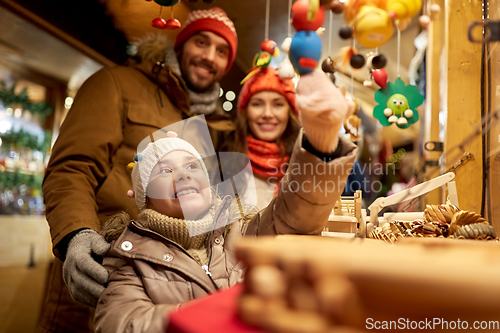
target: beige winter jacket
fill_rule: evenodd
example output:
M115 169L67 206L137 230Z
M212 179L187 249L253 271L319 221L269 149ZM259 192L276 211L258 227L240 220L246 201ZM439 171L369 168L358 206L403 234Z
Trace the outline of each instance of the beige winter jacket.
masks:
M289 234L298 234L319 235L326 223L329 215L344 186L357 153L357 148L350 142L343 139L343 150L341 156L327 163L302 148L302 132L295 145L288 171L282 181L279 194L271 202L268 207L258 213L247 223L242 219L233 223L226 235L227 228L222 227L213 231L209 237L209 258L208 271L203 268L183 249L175 243L156 233L143 227L137 222L132 222L112 245L111 250L103 263L110 273L109 282L97 305L95 321L95 331L100 333L113 332L164 332L168 312L176 309L183 303L216 291L214 284L219 288L225 288L241 281L244 266L236 260L234 253L234 245L242 236L251 236ZM228 219L229 211L224 200L216 209L215 224L224 225Z

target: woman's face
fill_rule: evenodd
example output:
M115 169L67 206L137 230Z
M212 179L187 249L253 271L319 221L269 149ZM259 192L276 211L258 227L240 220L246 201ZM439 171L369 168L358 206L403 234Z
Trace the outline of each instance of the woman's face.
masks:
M276 141L284 132L288 123L290 106L286 98L282 95L273 91L262 91L255 94L250 98L247 108L247 114L249 127L254 137L260 140L272 142Z
M147 188L147 195L149 203L149 207L167 216L192 220L200 218L209 208L211 204L210 197L210 186L207 178L202 168L201 161L197 160L193 155L185 151L180 150L178 151L173 151L165 155L152 170L149 184Z

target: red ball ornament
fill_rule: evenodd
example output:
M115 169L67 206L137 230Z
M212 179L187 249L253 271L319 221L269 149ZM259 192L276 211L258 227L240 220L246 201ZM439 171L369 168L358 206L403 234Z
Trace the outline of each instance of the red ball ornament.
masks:
M292 12L291 16L292 22L293 27L298 31L305 30L310 30L315 31L323 25L325 17L325 12L323 6L320 6L316 13L315 18L311 21L307 21L307 15L309 3L309 0L298 0L292 5L291 12Z
M176 19L174 18L170 18L172 19L167 20L166 25L166 29L172 30L179 29L181 27L181 23Z
M159 18L159 17L152 20L152 26L159 29L165 29L166 27L166 22L163 18Z
M380 87L385 88L387 85L388 76L386 70L384 69L376 69L371 73L372 77L376 84L378 84Z

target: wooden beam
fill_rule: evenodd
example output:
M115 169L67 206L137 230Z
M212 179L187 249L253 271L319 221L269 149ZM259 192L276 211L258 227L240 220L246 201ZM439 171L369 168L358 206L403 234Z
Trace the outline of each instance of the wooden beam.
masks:
M115 63L93 49L57 27L36 14L30 11L12 0L1 0L0 5L11 11L17 15L25 19L29 22L33 24L76 49L102 65L107 66L115 65Z
M460 144L475 128L481 122L481 44L469 42L467 33L469 24L474 21L480 21L482 16L482 2L478 0L473 0L465 2L461 0L445 0L445 31L446 63L445 67L447 104L446 111L445 150ZM481 136L479 135L468 142L464 149L474 155L475 159L464 164L456 170L456 181L459 201L461 210L468 210L480 213L481 209L482 179L482 155ZM447 159L446 164L446 170L458 161Z
M500 126L498 121L491 124L491 130L489 139L489 154L490 162L489 167L490 177L488 187L489 191L487 194L486 214L485 218L492 224L498 235L500 234L500 205L498 204L500 196L500 187L497 185L500 184ZM491 69L490 73L491 81L491 87L489 90L491 101L491 111L492 113L500 109L500 53L498 52L499 42L490 42L490 53L486 55L490 58ZM499 8L500 0L489 0L490 20L499 20L500 16L496 9Z
M445 52L444 45L445 15L444 9L433 20L428 28L428 44L426 54L426 95L424 121L423 125L424 129L424 144L429 141L436 142L442 141L439 136L440 129L439 114L443 108L441 96L441 58L442 53ZM439 188L428 193L423 199L424 208L426 204L439 204L444 203L443 189ZM426 161L437 161L442 153L433 151L428 151L424 149L424 157ZM437 167L426 167L427 173L431 175L426 181L439 175ZM434 0L433 3L438 5L443 9L444 7L444 0Z

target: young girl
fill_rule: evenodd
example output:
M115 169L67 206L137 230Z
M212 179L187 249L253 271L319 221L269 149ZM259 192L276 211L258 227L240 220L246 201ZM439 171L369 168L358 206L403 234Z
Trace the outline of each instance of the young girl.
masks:
M197 151L188 143L169 133L169 137L150 143L136 158L132 174L135 199L141 212L137 220L132 221L124 214L113 219L103 230L105 237L113 241L109 252L103 263L110 273L108 283L98 302L95 319L95 332L164 332L168 313L180 307L184 303L241 281L244 267L234 257L234 243L244 236L291 234L320 234L336 201L340 195L356 155L356 147L338 136L338 132L350 108L342 95L322 72L315 72L300 78L297 105L302 113L304 133L300 133L295 144L287 173L282 179L279 193L267 207L253 216L240 217L238 206L230 197L216 198L210 190L207 170Z
M251 162L254 176L256 195L256 208L261 209L266 207L278 191L278 185L286 170L287 163L292 153L294 144L300 131L299 113L295 103L296 96L293 82L289 79L281 79L276 69L269 67L259 72L246 81L241 90L238 101L238 117L236 121L237 129L231 150L247 154Z

